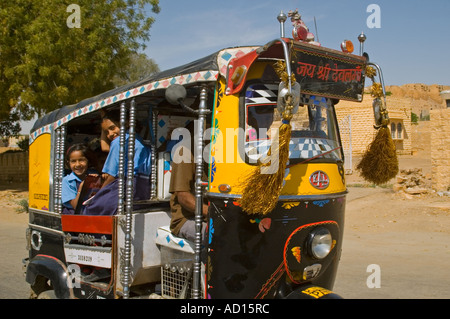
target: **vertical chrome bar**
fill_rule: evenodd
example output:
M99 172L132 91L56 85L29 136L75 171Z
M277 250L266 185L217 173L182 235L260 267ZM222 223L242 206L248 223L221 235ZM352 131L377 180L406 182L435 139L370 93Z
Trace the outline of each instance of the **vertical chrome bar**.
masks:
M51 182L53 185L53 192L52 190L53 198L52 205L50 205L50 211L54 211L55 212L60 213L59 207L61 201L59 197L59 193L58 189L60 184L59 185L58 179L59 181L60 161L60 148L61 136L61 132L60 128L56 128L54 131L55 135L55 141L54 139L55 144L54 151L54 158L53 177L51 178Z
M386 94L384 80L381 68L378 64L371 62L369 62L368 65L372 65L373 66L377 69L378 73L378 74L382 88L383 93L383 97L385 105L385 106L387 105L386 100Z
M361 33L358 37L358 39L360 43L360 55L362 56L364 52L364 43L367 38L365 34L362 31Z
M58 192L57 199L58 197L56 213L61 213L62 211L62 180L64 176L64 163L65 147L66 131L66 127L67 126L63 125L60 128L60 141L59 145L60 151L59 165L58 172L58 177L57 182L58 186L57 188Z
M150 133L152 134L151 155L151 197L149 198L153 199L156 198L157 194L157 163L156 152L157 124L157 115L151 108L151 112L152 130Z
M291 73L291 64L289 51L287 43L282 39L278 40L281 42L283 48L286 66L286 71L288 76L289 82L289 87L288 87L290 94L292 90Z
M55 158L55 162L54 183L54 197L55 195L54 202L54 210L55 212L59 212L58 206L59 208L61 200L59 197L59 187L60 183L59 182L60 162L60 158L61 154L60 150L61 138L61 132L60 128L56 128L56 141Z
M135 143L135 123L136 119L135 112L135 100L133 99L130 104L129 117L129 133L127 157L128 157L127 164L126 191L126 212L125 235L124 260L125 264L124 269L123 285L124 291L123 299L127 299L129 296L131 257L131 242L132 220L134 185L134 165Z
M201 267L201 261L200 257L201 253L202 233L202 223L203 217L202 213L203 207L203 184L202 180L203 170L203 136L205 120L207 112L207 107L206 103L207 99L207 87L202 87L200 95L200 99L197 126L197 139L195 145L196 149L195 154L195 162L196 166L195 175L195 197L196 201L195 222L195 257L193 271L193 299L199 299L201 289L200 285Z
M120 107L120 129L119 152L119 156L118 179L118 207L117 214L121 216L124 212L124 176L125 168L124 164L125 152L125 144L126 122L126 107L124 101Z
M314 15L315 32L316 40L317 42L321 42L319 41L318 30L316 20L316 18Z
M278 22L279 20L280 26L280 37L283 38L285 37L285 31L284 24L287 19L287 16L281 11L277 17Z
M54 152L55 154L54 158L53 175L51 179L53 199L49 202L50 210L58 213L62 213L62 203L61 199L62 193L62 181L64 174L64 157L65 141L66 129L64 125L55 130L55 148Z

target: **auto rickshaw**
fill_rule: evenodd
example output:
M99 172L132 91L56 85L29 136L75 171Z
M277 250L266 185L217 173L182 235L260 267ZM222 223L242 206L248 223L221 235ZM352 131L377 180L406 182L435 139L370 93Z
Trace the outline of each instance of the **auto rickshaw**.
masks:
M159 73L52 112L37 120L30 134L29 183L29 225L27 232L29 255L25 260L26 281L30 284L35 297L44 298L203 298L208 299L339 298L332 291L342 247L346 194L344 157L335 110L339 100L363 101L365 77L374 78L374 68L381 79L381 70L364 55L353 55L350 41L343 42L342 51L321 47L297 18L292 39L284 36L285 15L280 14L281 37L264 45L227 48L185 65ZM131 141L128 150L121 139L118 208L117 214L105 216L61 213L61 182L67 171L64 162L67 148L78 141L88 143L93 150L100 134L100 110L120 109L122 137L127 126ZM164 146L176 130L191 121L196 123L195 146L197 212L195 218L197 235L194 243L170 233L169 185L171 176L172 152ZM137 132L151 149L151 200L135 202L132 197L133 138ZM109 276L98 281L85 281L79 270L85 266L107 269ZM209 203L207 245L202 248L200 204L206 199ZM279 186L249 183L272 174L281 174ZM283 137L288 156L286 163L277 163L278 149L274 147ZM271 197L264 212L243 207L245 196L247 205ZM376 118L380 124L388 118L382 100L377 98ZM274 171L261 174L262 163ZM200 180L204 167L208 173L207 181ZM287 124L289 135L278 134ZM100 169L102 157L100 152L97 158ZM284 116L287 110L291 113L288 121ZM253 190L249 199L245 189Z

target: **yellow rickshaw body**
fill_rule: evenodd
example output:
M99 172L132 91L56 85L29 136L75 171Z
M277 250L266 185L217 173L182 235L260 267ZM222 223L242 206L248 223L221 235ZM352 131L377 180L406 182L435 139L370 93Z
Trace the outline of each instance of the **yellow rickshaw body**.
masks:
M39 136L30 144L29 149L29 204L30 208L42 210L49 210L50 200L50 183L51 155L51 134L47 133Z
M225 80L222 76L218 81L218 89L216 95L211 128L212 135L210 145L211 148L210 155L209 193L220 193L219 185L230 185L230 190L229 195L241 195L246 178L253 171L256 166L245 163L239 150L239 135L240 100L239 93L231 95L222 94L225 92ZM290 166L285 178L285 182L281 195L291 196L294 195L317 195L341 193L346 191L345 180L344 174L336 163L302 163ZM329 177L330 183L326 190L320 190L312 186L308 178L316 171L324 171ZM250 69L247 76L247 81L261 78L265 68L268 64L272 64L275 62L255 62Z

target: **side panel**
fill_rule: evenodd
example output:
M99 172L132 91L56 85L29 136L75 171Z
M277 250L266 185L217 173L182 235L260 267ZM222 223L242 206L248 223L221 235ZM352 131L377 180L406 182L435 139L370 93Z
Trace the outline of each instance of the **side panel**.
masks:
M156 243L156 238L158 227L170 224L170 213L167 211L153 211L155 212L141 213L132 215L131 250L131 255L130 259L131 263L131 281L132 285L136 285L160 281L161 273L161 264L160 251L159 247ZM125 224L125 215L122 216L117 216L117 247L118 261L116 278L122 278L124 273L125 239L124 227L120 226ZM116 284L117 291L123 291L122 281L118 280Z
M50 196L50 186L51 154L51 134L42 134L30 145L29 150L29 207L42 210L49 210Z
M64 235L61 229L61 219L59 214L43 211L38 211L33 209L29 209L29 218L30 246L29 255L30 259L40 254L44 255L48 255L64 262L65 258L63 249Z
M212 121L212 137L209 145L211 149L209 183L209 192L215 193L219 193L218 186L221 184L227 184L231 186L231 194L239 194L240 182L239 177L247 175L253 166L245 164L239 153L238 147L239 129L239 95L224 95L225 85L224 81L221 77L220 81L217 98Z

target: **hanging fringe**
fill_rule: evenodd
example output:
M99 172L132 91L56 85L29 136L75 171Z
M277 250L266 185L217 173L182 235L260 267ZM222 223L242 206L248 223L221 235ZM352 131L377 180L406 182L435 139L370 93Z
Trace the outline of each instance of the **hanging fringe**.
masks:
M282 124L279 129L278 139L278 143L273 143L270 148L266 160L259 163L252 171L249 176L246 176L241 199L238 202L243 210L248 214L258 214L265 215L272 211L275 207L282 189L286 167L289 159L289 144L291 136L291 126L290 122L292 118L293 105L291 97L287 95L286 101L286 106L282 114ZM280 61L275 64L274 69L280 77L281 81L288 85L289 77L287 74L284 62ZM274 166L278 168L276 172L271 171ZM271 139L276 142L277 135ZM295 74L291 80L295 81ZM279 161L276 163L271 161Z
M284 175L289 156L289 144L291 133L291 124L283 124L279 129L279 147L275 149L269 149L268 158L278 162L278 170L275 172L270 172L270 168L277 164L272 162L259 163L245 179L245 184L243 187L242 198L238 201L243 211L249 214L260 214L265 215L272 211L275 207L283 185ZM271 154L278 154L278 156L271 157Z
M389 130L387 126L389 123L389 119L384 105L383 104L379 114L381 114L380 123L376 123L375 127L378 131L374 139L367 149L357 167L361 175L364 179L377 185L386 183L398 174L399 167L396 149ZM369 67L366 70L366 76L371 78L373 83L370 94L382 104L381 98L383 96L383 92L381 84L374 81L374 77L376 76L376 72L373 68Z
M394 143L391 137L390 131L386 126L382 126L378 131L372 143L371 143L357 167L361 175L364 179L377 185L386 183L398 174L398 160Z

